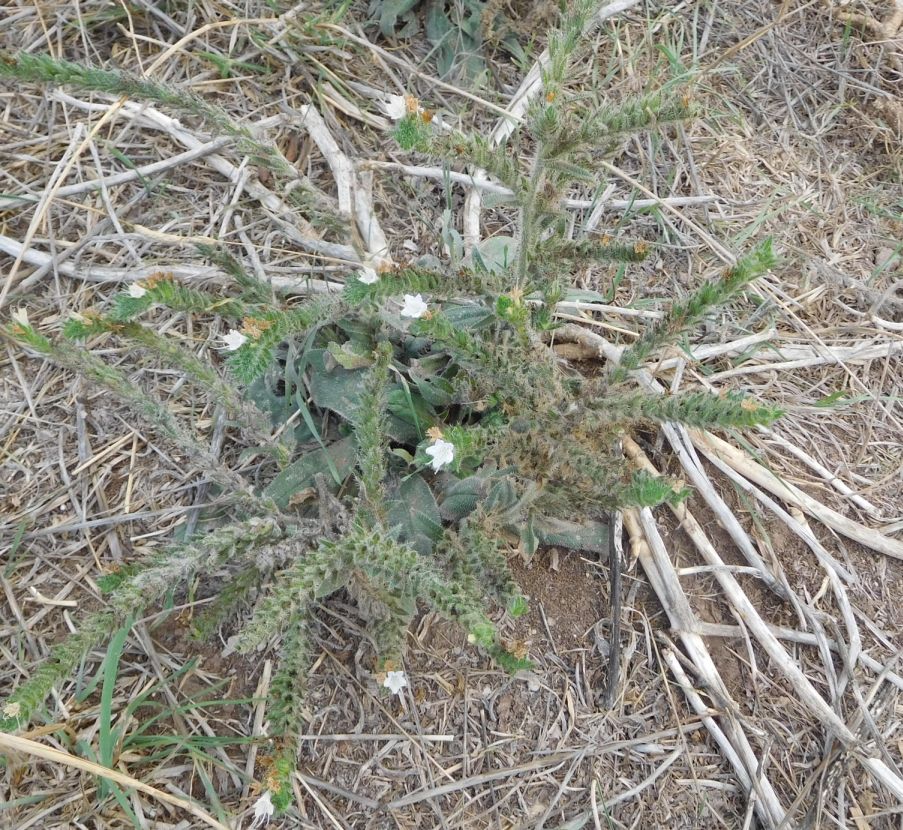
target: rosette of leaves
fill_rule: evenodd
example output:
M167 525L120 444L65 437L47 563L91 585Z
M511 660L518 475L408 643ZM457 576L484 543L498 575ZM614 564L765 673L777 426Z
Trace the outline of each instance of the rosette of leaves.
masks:
M368 395L366 380L374 364L374 350L380 340L392 345L391 377L384 391L386 408L383 423L388 452L384 483L388 507L386 522L398 539L427 555L444 533L478 510L494 517L495 526L530 556L540 544L555 544L574 549L604 552L607 544L604 525L595 519L582 524L543 514L544 489L515 465L500 469L499 448L509 444L505 437L512 429L503 404L503 390L490 388L489 380L470 370L466 353L426 336L440 316L463 338L470 338L483 349L489 341L500 355L505 353L504 340L515 331L507 319L513 315L508 302L450 301L428 321L403 322L392 299L375 305L388 284L439 285L436 273L411 270L400 276L384 275L382 285L370 289L352 281L345 295L352 300L343 316L309 336L280 345L269 367L249 383L245 392L252 401L270 413L276 428L290 420L299 424L292 434L301 447L311 448L278 474L263 492L283 508L293 503L319 470L328 469L337 490L354 471L355 423ZM455 445L455 460L450 467L434 474L424 453L436 434ZM523 419L514 428L525 428Z

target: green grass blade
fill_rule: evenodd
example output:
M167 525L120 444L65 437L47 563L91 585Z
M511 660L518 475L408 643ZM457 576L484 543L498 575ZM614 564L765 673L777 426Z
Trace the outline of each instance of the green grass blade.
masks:
M116 738L111 727L112 721L112 703L121 655L127 638L135 619L130 617L124 626L117 631L111 639L103 665L103 680L100 709L99 750L99 763L108 768L113 768L113 756L116 743ZM101 789L107 788L105 782Z

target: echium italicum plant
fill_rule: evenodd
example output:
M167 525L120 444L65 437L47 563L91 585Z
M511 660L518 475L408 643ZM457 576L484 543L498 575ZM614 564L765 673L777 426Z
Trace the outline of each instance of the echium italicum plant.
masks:
M483 137L447 129L411 101L394 134L402 149L438 158L452 167L468 162L486 170L513 192L518 214L508 260L475 258L470 266L417 263L380 272L366 267L348 271L343 291L288 303L218 248L201 251L235 278L229 295L182 284L164 273L128 286L107 307L71 317L60 339L49 338L19 312L3 331L22 345L108 389L164 437L201 462L219 493L217 526L207 534L181 540L105 576L106 604L60 644L4 704L2 729L24 728L35 716L53 685L67 678L91 648L192 581L214 596L196 625L201 636L231 625L231 646L244 654L277 646L278 661L268 698L269 733L277 743L269 784L276 806L286 806L297 735L303 731L302 697L316 602L342 589L354 599L375 647L374 670L391 688L400 682L406 631L419 608L431 609L461 624L470 642L510 671L526 664L502 644L491 615L498 606L517 617L528 607L508 565L508 553L517 548L529 556L543 543L599 552L607 550L604 519L610 510L682 500L688 492L672 481L632 471L616 450L618 435L635 424L673 420L699 427L749 427L774 421L779 410L737 397L694 393L657 397L638 391L631 373L692 330L713 309L729 301L775 262L767 242L680 302L640 336L604 376L587 378L562 366L548 346L558 304L579 266L597 261L636 262L647 256L647 243L604 237L571 241L560 201L574 182L594 184L593 155L614 149L622 135L692 116L692 104L682 83L594 109L568 94L562 82L596 5L585 0L573 7L550 41L543 96L531 106L508 148L496 148ZM179 370L200 392L215 400L248 450L263 457L252 482L201 447L192 427L90 349L109 337L132 344ZM284 179L297 176L275 151L204 100L119 72L95 69L33 55L0 57L0 75L30 82L70 85L159 101L236 140L238 148ZM226 367L214 365L157 331L150 319L162 308L227 321ZM300 210L322 224L331 208L296 180L290 189ZM329 232L341 235L344 217L333 218Z

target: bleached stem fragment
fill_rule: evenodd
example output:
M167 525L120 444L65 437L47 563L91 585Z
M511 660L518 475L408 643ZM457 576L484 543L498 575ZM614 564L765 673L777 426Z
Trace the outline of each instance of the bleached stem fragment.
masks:
M839 533L874 550L897 559L903 560L903 543L852 520L819 502L788 482L784 482L773 473L753 460L742 450L708 432L692 429L688 431L697 448L710 451L744 476L775 495L790 506L796 507L812 516Z
M778 827L784 819L784 810L772 786L766 777L756 778L759 764L748 738L736 716L739 708L732 699L702 638L697 632L698 621L683 590L651 512L648 508L624 510L624 524L630 538L634 556L638 558L691 662L721 711L719 730L731 747L731 761L745 771L737 776L748 789L756 788L755 810L766 827Z
M734 611L792 686L802 704L850 750L858 749L859 740L844 721L817 692L803 672L767 626L731 572L724 567L724 563L696 520L684 503L671 508L705 560L714 567L713 574ZM903 779L882 760L865 754L865 749L856 753L861 764L895 796L903 800ZM626 436L622 439L626 454L641 468L654 475L660 475L638 445ZM651 513L642 526L649 539Z
M505 116L499 120L489 136L491 146L499 146L510 136L521 122L531 102L542 90L542 72L551 58L547 48L535 62L524 78L508 105ZM464 231L465 247L469 251L480 242L480 216L482 201L481 189L475 186L467 194L464 209ZM592 26L597 26L605 21L634 7L640 0L615 0L599 9L592 21ZM486 170L478 169L472 174L477 181L488 179Z

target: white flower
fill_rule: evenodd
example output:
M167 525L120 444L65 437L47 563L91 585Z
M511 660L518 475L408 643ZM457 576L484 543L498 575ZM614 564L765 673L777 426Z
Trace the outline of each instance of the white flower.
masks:
M243 334L235 329L231 329L223 338L227 351L236 351L249 339Z
M393 694L400 695L402 689L409 684L404 671L388 671L382 685L386 688L390 690Z
M253 828L261 826L269 822L269 819L274 815L275 809L269 791L265 791L263 795L255 802L254 809L254 820L251 826Z
M17 702L9 702L3 708L3 715L9 718L17 718L21 712L21 705Z
M147 290L138 283L131 283L128 288L128 292L130 297L137 299L139 299L146 295Z
M404 96L396 95L390 95L387 101L378 101L379 108L393 121L398 121L404 118L407 113L407 104Z
M29 327L30 323L27 310L25 307L20 307L11 313L11 319L21 327Z
M423 299L421 294L414 295L406 294L404 297L404 305L400 313L402 317L418 318L422 317L428 310L427 304Z
M368 266L364 266L358 275L358 280L363 283L368 285L376 283L380 277L374 268Z
M451 463L454 458L454 444L442 439L437 439L432 446L428 447L425 451L433 459L430 463L434 471L438 471L442 467Z

